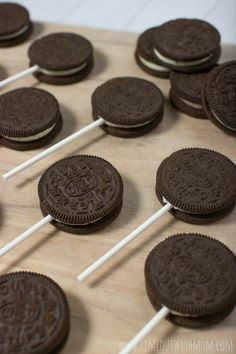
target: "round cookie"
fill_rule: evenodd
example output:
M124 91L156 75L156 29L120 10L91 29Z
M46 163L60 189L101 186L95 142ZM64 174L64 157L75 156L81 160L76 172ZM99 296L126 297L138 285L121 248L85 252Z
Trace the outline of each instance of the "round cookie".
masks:
M193 234L180 234L172 236L161 242L151 251L146 260L145 267L145 278L147 294L154 308L158 311L162 305L168 307L171 311L167 318L170 321L181 326L193 328L203 327L214 324L224 319L233 309L235 305L236 293L236 280L235 276L236 268L236 258L232 251L219 241L201 234Z
M43 146L49 142L60 132L62 125L62 120L57 100L53 95L44 90L35 88L20 88L8 92L0 96L0 144L9 148L17 150L31 150Z
M93 119L95 120L101 117L107 122L100 127L108 133L115 136L127 138L136 137L145 134L154 128L162 120L164 109L164 99L162 93L159 88L147 80L131 77L118 77L107 81L103 84L95 89L92 95L92 109Z
M32 23L30 21L29 13L26 8L20 5L15 3L10 3L4 2L0 4L0 47L7 47L16 45L21 43L27 39L31 35L33 27Z
M2 334L0 344L0 350L1 354L15 353L22 354L47 354L58 353L65 343L68 337L70 329L70 316L68 303L65 295L63 291L54 281L43 275L29 272L17 272L0 276L0 330Z
M203 110L201 94L204 83L209 72L193 73L182 73L172 71L170 77L171 88L170 91L170 99L172 103L176 108L185 113L191 116L198 118L207 118L205 113Z
M198 72L212 68L217 61L220 55L220 35L216 28L204 21L195 19L178 19L169 21L158 27L157 27L153 33L154 52L157 62L166 67L181 72Z
M40 205L43 215L51 215L54 219L51 223L59 229L69 233L78 234L89 234L102 228L114 220L118 215L122 207L123 195L123 183L120 175L116 169L108 162L98 157L83 155L79 155L66 158L59 161L54 164L46 170L40 179L38 187L38 192L40 201Z
M150 28L145 31L138 37L136 50L135 51L135 58L138 65L146 72L151 75L156 76L162 78L169 78L170 73L169 69L157 63L156 58L154 54L153 47L153 38L152 36L154 31L156 27L154 28Z
M233 162L223 155L219 153L207 149L197 148L186 148L178 151L172 154L163 161L157 170L156 185L156 195L163 205L167 201L174 206L170 211L175 217L185 222L196 224L205 224L221 218L228 214L234 208L236 201L236 187L235 183L236 177L236 167Z
M235 96L236 88L236 61L231 61L222 64L213 69L209 74L202 89L202 99L204 110L209 119L218 127L223 130L227 132L232 134L236 134L236 94Z
M30 65L39 65L39 70L34 74L40 81L56 85L62 85L74 83L79 81L86 77L89 74L93 67L93 48L91 43L85 38L79 35L72 33L54 33L45 36L33 42L28 51L28 55L30 59Z

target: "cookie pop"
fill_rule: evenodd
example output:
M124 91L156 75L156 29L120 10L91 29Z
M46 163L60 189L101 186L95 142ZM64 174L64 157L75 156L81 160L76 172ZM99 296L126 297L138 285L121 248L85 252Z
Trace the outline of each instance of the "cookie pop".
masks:
M164 99L160 89L150 82L142 79L130 77L118 77L108 81L96 88L92 95L92 111L94 122L83 128L25 162L9 171L3 175L4 180L8 179L67 144L85 134L91 130L100 126L109 134L120 137L129 138L142 135L154 129L160 122L163 116L164 106Z
M221 218L230 213L236 203L236 167L233 162L223 155L217 152L206 149L198 148L187 148L178 151L169 156L162 162L157 171L156 186L156 192L158 198L164 206L133 231L110 250L81 273L77 278L81 282L96 270L138 236L164 214L168 211L176 218L188 223L195 224L205 224Z
M21 43L27 39L31 35L33 27L31 20L30 22L30 17L29 13L26 8L20 5L15 3L10 3L4 2L0 4L0 47L8 47L17 45Z
M30 236L49 222L59 229L68 233L77 234L87 234L95 232L101 229L113 221L119 214L122 208L123 196L123 183L120 175L116 169L107 161L99 157L83 155L79 155L70 157L60 160L47 169L40 178L38 186L38 192L40 203L40 207L43 214L44 218L8 244L0 249L0 257L8 252Z
M16 150L29 150L38 148L50 142L60 131L62 127L62 119L58 102L54 96L48 92L44 90L36 88L20 88L8 92L0 96L0 145Z
M154 316L132 340L127 345L119 354L125 354L130 353L141 340L164 318L177 325L192 328L200 328L215 324L221 321L233 311L235 305L236 293L236 280L235 276L236 268L236 257L229 248L217 240L201 234L179 234L170 237L160 243L151 251L146 260L145 267L145 281L147 294L152 305L157 312Z
M85 38L79 35L72 33L54 33L45 36L33 42L29 47L28 54L30 61L30 67L27 69L7 79L0 81L0 88L1 88L29 74L34 74L39 81L55 85L63 85L78 82L88 75L92 69L93 65L93 48L91 43Z
M19 272L5 274L0 276L0 325L1 333L5 334L1 336L0 347L1 354L15 353L22 354L42 354L59 353L66 342L70 331L70 312L68 302L65 294L61 288L53 280L42 274L21 271Z

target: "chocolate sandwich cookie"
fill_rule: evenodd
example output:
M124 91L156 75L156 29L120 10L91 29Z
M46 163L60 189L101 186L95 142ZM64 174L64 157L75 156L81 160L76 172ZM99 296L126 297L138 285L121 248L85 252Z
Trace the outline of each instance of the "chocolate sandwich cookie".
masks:
M121 210L123 198L123 183L120 175L116 169L108 162L99 157L82 155L78 155L63 159L54 164L46 170L40 179L38 187L38 192L40 201L40 205L43 215L51 215L54 219L51 223L59 229L66 232L74 234L87 234L92 233L104 227L115 219Z
M208 75L202 90L202 99L204 110L207 116L216 126L225 131L229 133L236 134L236 66L236 61L231 61L222 64L212 70Z
M162 119L164 110L164 99L162 93L159 88L147 80L131 77L118 77L107 81L103 84L95 89L92 95L92 101L93 119L103 118L105 120L105 124L100 127L108 133L115 136L127 138L136 137L144 134L155 128Z
M31 35L33 27L32 22L31 24L29 13L26 8L20 5L13 3L4 2L0 4L0 47L6 47L13 46L19 44L27 39Z
M171 88L169 96L170 96L170 100L175 107L181 111L191 116L198 118L207 118L205 113L203 110L202 100L201 96L202 88L206 79L208 72L194 73L193 74L189 73L182 73L172 71L170 77Z
M1 334L0 349L1 354L17 353L18 354L47 354L58 353L65 343L68 337L70 329L70 316L68 303L65 295L62 289L52 280L44 275L28 272L17 272L0 276L0 330Z
M157 171L156 182L156 194L159 200L163 205L167 202L171 203L174 207L169 211L173 216L182 221L193 224L205 224L219 219L230 213L236 203L236 167L233 162L223 155L217 152L206 149L198 148L186 148L173 153L162 162Z
M20 88L8 92L0 96L0 144L9 148L17 150L31 150L43 146L49 142L60 132L62 125L62 120L57 100L53 95L44 90L35 88Z
M146 72L151 75L156 76L162 78L168 78L170 74L170 69L167 68L157 63L156 57L153 50L153 32L156 28L157 27L148 29L144 32L138 37L137 46L135 52L135 58L138 65Z
M172 236L161 242L151 251L146 260L145 267L145 278L147 294L153 306L158 311L163 305L170 309L170 313L167 317L168 320L178 325L192 328L203 327L214 324L224 319L234 308L236 301L236 280L235 276L236 268L236 257L229 248L217 240L204 235L203 234L180 234Z
M171 69L182 72L198 72L212 68L217 61L220 55L220 35L216 28L204 21L196 19L178 19L169 21L156 28L153 33L154 53L159 64Z
M43 37L33 42L28 51L28 55L30 59L30 65L39 65L39 70L34 75L41 81L51 84L58 85L63 85L77 82L85 78L90 72L93 66L93 48L91 43L85 38L79 35L72 33L54 33Z

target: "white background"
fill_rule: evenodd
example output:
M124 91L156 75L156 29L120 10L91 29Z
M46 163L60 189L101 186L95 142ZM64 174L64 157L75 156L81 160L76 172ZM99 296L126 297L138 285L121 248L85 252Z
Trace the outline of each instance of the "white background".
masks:
M31 13L32 20L58 23L78 25L117 30L141 32L149 27L158 25L170 19L181 17L200 18L208 21L217 27L221 34L223 42L236 44L236 0L15 0L14 2L20 3L27 7Z

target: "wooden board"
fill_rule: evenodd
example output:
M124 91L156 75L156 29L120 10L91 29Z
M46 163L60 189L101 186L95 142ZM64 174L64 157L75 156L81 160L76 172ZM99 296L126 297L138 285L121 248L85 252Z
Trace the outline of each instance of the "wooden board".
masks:
M180 232L200 232L222 240L236 253L235 220L236 210L222 220L211 225L201 226L189 225L176 220L168 214L147 230L124 250L92 276L85 284L79 284L76 280L76 275L110 248L160 207L154 192L156 170L163 159L175 150L186 147L204 147L217 150L234 160L236 159L235 138L227 135L213 125L210 121L195 119L176 111L170 104L168 100L169 81L155 78L147 75L135 64L133 56L137 35L133 33L124 33L48 24L37 24L34 37L56 31L73 31L86 36L92 41L95 48L95 68L88 80L69 86L55 87L40 83L32 76L23 79L7 87L3 92L21 86L26 86L43 88L54 94L60 102L64 123L63 130L56 142L92 121L90 99L93 90L100 84L111 77L125 75L142 77L154 82L161 88L166 97L164 119L156 129L147 135L136 139L121 139L107 135L99 128L47 158L7 182L0 181L1 186L0 203L1 207L0 230L0 246L4 245L36 222L41 218L37 192L37 182L43 170L56 160L77 153L96 154L110 161L120 172L124 181L124 205L120 216L100 233L88 236L75 236L60 232L48 225L14 250L0 259L0 269L2 273L20 270L27 270L44 273L59 283L68 296L71 309L72 327L69 339L62 353L69 354L85 353L90 354L111 354L120 352L122 343L132 338L135 334L154 314L145 292L143 269L146 256L155 245L169 235ZM189 353L196 340L199 346L196 352L203 353L207 345L217 346L217 340L233 348L233 338L236 315L235 311L225 321L213 327L202 330L193 330L177 327L165 320L143 341L136 352L143 353L166 352L170 354L181 351L174 346L183 345L181 353ZM7 76L18 72L28 66L27 50L29 41L21 46L0 50L0 63L5 67ZM35 151L19 152L0 147L1 174L34 155ZM235 47L224 45L222 60L235 58Z

